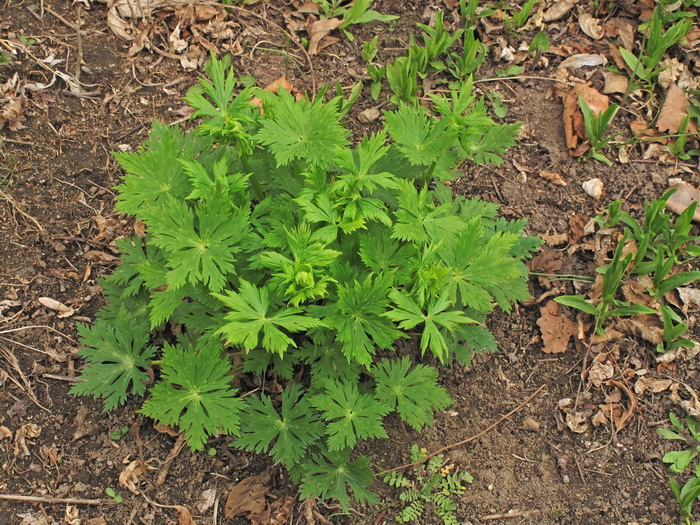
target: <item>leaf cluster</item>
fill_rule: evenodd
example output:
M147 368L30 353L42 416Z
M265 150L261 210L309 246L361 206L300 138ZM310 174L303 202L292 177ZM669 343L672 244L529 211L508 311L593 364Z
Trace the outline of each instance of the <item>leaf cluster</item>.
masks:
M368 489L373 478L368 459L352 453L361 440L386 437L382 421L392 413L417 431L451 403L434 367L415 362L408 355L394 356L396 340L418 333L420 351L442 363L469 362L473 353L495 350L495 340L482 321L497 306L509 312L513 302L528 298L524 261L540 242L523 235L524 222L496 219L497 206L479 200L453 196L445 183L465 156L496 161L513 138L490 125L470 91L435 100L435 113L402 105L386 115L386 128L350 147L347 130L340 123L342 95L324 103L325 91L313 100L296 98L282 89L278 95L246 88L239 91L228 58L211 60L206 64L207 76L186 97L200 123L189 133L154 121L150 137L137 152L115 154L125 173L118 190L118 208L146 225L145 236L118 240L122 263L102 284L108 304L93 327L81 327L82 353L88 364L72 392L104 398L106 410L124 402L129 394L148 396L140 411L160 423L180 428L193 450L204 450L208 438L220 433L235 435L235 447L267 454L287 467L306 497L334 498L347 508L351 494L360 502L378 500ZM241 396L239 375L268 373L282 389ZM262 111L250 101L255 94L262 100Z

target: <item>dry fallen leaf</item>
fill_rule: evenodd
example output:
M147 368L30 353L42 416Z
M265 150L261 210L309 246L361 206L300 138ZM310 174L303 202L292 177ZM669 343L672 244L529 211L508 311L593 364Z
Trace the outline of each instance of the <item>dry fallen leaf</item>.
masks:
M685 184L676 184L677 191L668 199L666 206L671 212L678 214L682 213L684 210L694 202L700 202L700 189L697 189ZM700 204L694 213L693 221L700 222Z
M39 303L46 307L59 312L58 317L61 318L68 317L74 314L75 310L56 300L52 298L46 297L40 297L38 300Z
M41 427L35 424L24 424L17 432L16 431L13 452L15 456L21 455L26 457L31 455L30 454L27 444L28 440L27 438L35 438L40 436L42 431ZM32 444L34 443L28 442Z
M147 467L146 463L140 460L133 460L119 476L119 484L135 494L139 494L138 485L141 482L140 477L147 472Z
M629 82L627 76L610 71L605 71L603 74L605 81L603 92L604 94L623 93L627 92Z
M241 481L232 488L228 496L225 507L225 516L227 519L246 514L256 514L264 511L266 504L266 496L270 488L271 473L269 468L259 474L246 478Z
M327 19L315 20L308 26L309 40L308 52L310 56L316 55L322 48L327 46L329 44L321 45L321 41L328 36L331 31L337 28L342 24L342 20L338 18L331 18Z
M648 377L640 377L637 381L634 388L636 395L642 395L648 391L652 393L658 393L670 388L673 383L673 381L669 379L659 379Z
M559 315L559 305L554 301L550 301L540 308L541 317L535 322L541 329L543 344L543 351L546 353L562 353L566 351L569 339L576 333L576 323L564 315Z
M554 2L550 8L543 12L543 19L545 22L549 22L561 19L576 5L576 0L559 0L561 1Z
M104 517L99 517L95 518L91 518L87 520L86 525L108 525Z
M617 388L626 394L629 400L628 404L622 412L621 414L617 415L613 418L616 430L621 430L627 426L630 421L632 416L636 411L638 405L636 397L632 391L622 382L614 380L607 381L607 386L612 386Z
M614 369L612 365L606 362L595 360L588 371L588 377L593 384L597 387L599 387L614 376Z
M605 31L601 24L601 21L595 18L589 13L582 13L579 17L579 24L583 32L588 36L596 40L602 39L605 33Z
M8 428L4 426L0 426L0 441L4 439L12 439L12 433Z
M542 170L538 173L540 177L556 185L562 186L566 186L567 184L566 182L560 174L552 172L546 170Z
M200 515L206 514L209 509L213 506L216 500L217 494L217 490L214 488L209 488L211 489L204 490L200 495L197 501L196 509Z
M659 131L674 134L678 132L683 117L687 115L687 109L689 102L687 94L674 83L668 90L663 106L660 111L656 126Z

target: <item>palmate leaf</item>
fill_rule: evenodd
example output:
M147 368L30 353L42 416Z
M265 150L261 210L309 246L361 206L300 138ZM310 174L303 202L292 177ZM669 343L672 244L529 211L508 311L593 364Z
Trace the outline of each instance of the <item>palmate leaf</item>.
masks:
M400 102L399 109L393 112L384 112L386 120L386 126L389 134L401 152L412 165L428 166L442 158L455 144L456 135L450 128L449 121L445 119L436 120L429 116L426 109L421 106L410 106Z
M430 240L441 239L446 236L454 235L464 226L464 222L458 217L452 214L450 205L446 204L435 206L433 194L425 188L418 191L412 181L398 180L397 184L399 189L399 208L395 213L396 221L393 228L392 237L404 241L412 241L420 243L426 243Z
M178 159L190 159L201 152L211 147L211 142L191 134L185 135L178 127L171 127L154 120L149 141L136 153L115 153L114 155L119 164L125 169L126 173L123 177L123 183L116 187L118 192L116 208L122 212L140 217L140 213L154 206L184 198L190 192L190 187Z
M474 161L478 164L493 164L499 167L503 162L502 155L511 147L515 144L517 135L523 123L513 123L515 124L497 125L490 128L485 132L477 144L474 145L472 149Z
M233 443L236 447L250 451L269 453L274 461L283 463L287 468L292 468L306 455L308 448L323 435L323 424L318 420L317 415L307 397L303 396L301 386L296 383L286 387L282 392L280 413L276 410L270 397L264 394L247 399L247 405L241 415L241 424L240 437Z
M447 293L442 293L439 297L431 299L428 304L425 313L413 298L400 291L393 290L388 295L397 306L383 315L395 322L399 322L399 328L406 330L413 328L419 324L424 323L423 333L421 339L421 348L423 353L428 349L443 362L448 356L449 348L445 339L439 329L444 328L449 331L457 329L460 325L476 323L476 321L468 317L460 310L448 310L452 303L448 299Z
M360 394L356 385L352 383L330 380L325 383L325 393L311 398L312 405L322 413L323 420L327 421L326 427L327 441L330 450L336 451L348 448L352 449L359 439L388 437L381 422L383 416L391 411L388 407L368 394Z
M260 335L262 331L262 347L270 351L282 354L290 345L296 347L296 344L282 329L292 333L304 331L312 328L325 326L321 320L305 314L302 309L291 307L284 307L274 313L270 312L271 303L270 290L266 287L260 288L246 281L241 278L239 292L229 291L226 295L213 294L231 310L225 316L225 323L217 332L225 337L229 344L240 344L247 350L252 350L260 346Z
M79 382L74 384L70 391L74 394L91 396L104 399L104 411L108 411L125 402L128 394L142 395L145 391L145 385L149 377L147 372L155 352L155 347L146 346L149 338L148 324L142 316L135 316L121 307L114 319L98 319L93 326L77 324L80 341L84 346L78 354L88 362L88 366L82 371Z
M323 104L321 95L311 102L306 99L295 101L291 94L282 89L272 108L265 108L267 118L262 120L260 129L254 137L262 144L268 146L274 155L278 166L286 165L295 160L304 160L310 164L323 167L328 166L336 155L336 150L349 144L346 138L348 133L338 122L337 108L331 104Z
M139 411L162 424L179 427L192 450L203 450L207 438L219 432L237 435L240 422L239 413L244 407L243 401L235 395L237 390L231 387L230 363L226 357L222 356L221 346L215 342L194 347L187 342L180 347L165 343L161 363L161 379L151 390L151 396Z
M165 207L149 210L144 217L154 244L168 252L168 265L170 269L167 275L167 285L178 289L187 283L203 282L211 291L217 292L223 289L229 275L235 274L234 256L240 249L239 245L249 232L249 211L242 208L233 208L223 198L211 201L200 202L194 210L183 201Z
M390 321L383 316L389 304L388 291L392 283L390 274L377 276L374 280L370 275L361 283L357 281L338 286L338 300L334 307L335 312L325 319L328 326L337 331L336 339L342 343L342 351L348 361L370 366L375 346L385 349L389 349L394 341L403 335Z
M424 426L432 423L434 412L444 409L453 402L445 389L437 384L438 373L436 369L428 366L418 364L411 370L411 360L407 355L400 360L390 360L384 359L371 368L376 382L375 396L391 408L396 410L400 418L416 430L420 430Z
M369 460L366 456L361 456L353 461L349 460L350 450L333 453L316 454L312 460L303 465L304 472L300 492L301 497L305 499L317 498L322 500L333 499L338 500L344 512L348 510L350 502L349 488L358 504L376 504L380 502L377 495L368 490L374 479L373 473Z

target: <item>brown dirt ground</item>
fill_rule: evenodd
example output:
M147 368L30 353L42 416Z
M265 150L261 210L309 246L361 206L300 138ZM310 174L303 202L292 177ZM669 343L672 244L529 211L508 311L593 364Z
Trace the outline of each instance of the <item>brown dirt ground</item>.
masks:
M141 456L153 467L142 490L150 500L166 505L187 505L198 523L246 523L223 519L223 504L230 488L239 480L264 470L267 460L229 449L225 438L211 441L217 455L193 454L185 447L173 461L164 484L154 483L177 438L156 432L150 422L137 416L138 400L104 415L99 402L67 395L71 379L78 368L75 321L91 319L103 303L94 278L111 271L109 262L88 259L90 250L112 253L114 238L131 232L131 222L113 211L113 188L121 172L108 152L129 146L135 149L146 136L153 116L170 123L181 119L182 97L199 73L183 70L177 61L144 51L127 59L127 45L108 30L104 3L82 11L83 82L99 93L92 99L73 97L60 79L52 88L30 94L20 131L3 130L0 152L0 302L0 392L0 423L15 432L25 424L39 425L42 434L27 441L29 455L14 455L12 442L0 439L0 494L100 500L109 486L124 496L123 504L76 505L81 521L102 517L110 524L176 523L177 510L156 506L120 487L117 479L127 463ZM513 511L524 513L503 523L562 524L669 524L678 519L677 506L667 485L667 468L659 459L668 448L653 431L676 407L667 392L638 396L639 407L630 425L617 433L604 426L573 434L564 424L556 403L562 398L602 401L603 391L580 378L591 357L571 346L565 354L544 355L537 325L540 303L492 316L489 322L499 341L500 353L480 356L469 369L457 366L444 370L442 379L456 403L436 418L435 425L418 435L396 420L388 424L389 439L365 444L379 470L406 463L413 442L432 451L475 435L528 398L542 384L546 388L518 412L476 440L447 452L448 460L475 477L458 506L461 523L486 524L485 516ZM489 83L504 94L509 110L507 121L523 120L529 133L508 155L502 168L466 168L454 191L498 202L507 218L528 218L530 235L567 233L572 215L588 220L614 198L622 198L630 209L661 194L679 167L651 162L633 162L612 167L570 160L564 139L561 103L552 96L552 83L541 79ZM338 80L348 87L361 67L360 43L380 33L380 48L403 48L428 2L377 1L378 11L402 15L396 31L388 33L380 23L354 29L355 44L343 38L313 59L317 85ZM31 14L28 2L7 0L0 9L0 38L20 33L37 40L36 59L52 54L66 61L56 67L74 71L77 46L76 32L47 11L41 20ZM282 54L249 49L263 39L284 47L284 38L258 18L241 16L239 41L244 52L232 58L238 74L253 76L262 87L286 71ZM0 500L0 524L68 523L66 505ZM333 515L334 506L319 507L330 523L391 523L398 492L376 483L384 504L376 508L355 508L350 516ZM627 336L616 343L620 365L655 370L651 346ZM1 71L0 83L17 73L22 81L47 82L46 71L27 53ZM593 275L591 255L581 252L568 256L564 246L555 246L565 264L560 272ZM687 384L699 386L697 359L665 372ZM296 497L295 489L284 474L275 474L270 498ZM606 185L603 199L598 203L582 192L581 183L596 176ZM43 6L75 22L78 6L56 0L44 0ZM307 68L302 58L300 67L289 67L288 76L299 89L311 89ZM74 309L77 314L62 319L37 299L50 296ZM281 24L285 4L272 2L253 8ZM220 504L201 513L197 500L206 489L215 489ZM376 104L366 94L349 116L351 128L362 131L357 113ZM541 168L562 174L568 186L555 186L536 175ZM496 65L491 57L478 76L490 78ZM518 173L511 160L532 168L527 179ZM118 441L108 435L125 425L131 430ZM548 77L554 69L538 69L535 76ZM533 296L545 291L533 279ZM298 502L290 523L300 522Z

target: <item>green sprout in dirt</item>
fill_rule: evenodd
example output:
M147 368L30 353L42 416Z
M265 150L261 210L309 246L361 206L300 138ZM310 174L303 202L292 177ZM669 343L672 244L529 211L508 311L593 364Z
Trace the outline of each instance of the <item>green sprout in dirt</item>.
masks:
M699 525L700 521L693 521L692 505L700 496L700 463L697 459L700 455L700 421L691 416L686 416L683 423L672 411L669 416L673 428L658 428L657 433L665 439L682 441L688 445L686 449L679 451L673 451L666 453L661 460L669 465L669 470L675 474L683 474L695 461L696 463L692 477L681 487L675 479L669 477L669 485L680 506L680 513L686 525Z
M364 43L362 47L361 55L367 64L367 75L371 78L370 93L373 100L377 100L382 86L382 82L386 75L386 66L377 66L374 61L378 52L377 44L378 40L378 36L375 36L372 40Z
M386 22L398 19L400 17L393 15L385 15L370 9L375 0L359 0L349 3L344 0L313 0L318 6L322 14L323 18L341 18L342 22L340 28L352 42L355 38L347 31L347 27L354 24L362 24L377 21Z
M648 24L648 36L643 50L638 57L623 47L619 47L619 52L632 73L633 78L637 78L643 82L646 87L653 88L659 74L665 69L660 64L669 48L683 40L692 27L692 20L686 17L683 18L664 31L665 20L664 6L658 5L654 11L651 19Z
M612 104L604 111L598 114L594 114L592 110L583 97L579 97L579 102L584 119L584 127L591 146L589 153L590 157L610 166L612 165L611 161L602 153L608 146L614 135L606 135L605 132L608 126L615 116L619 108L616 104Z
M532 66L532 70L536 68L543 53L549 52L550 43L547 35L545 31L540 31L532 40L528 48L529 53L534 55Z
M640 314L655 314L655 310L646 306L622 301L617 298L618 289L622 281L626 277L634 255L630 252L623 257L623 252L627 238L626 234L618 244L611 261L607 266L600 267L596 270L603 275L603 283L601 297L595 306L579 295L568 295L560 296L554 299L557 303L578 309L594 317L595 321L594 331L602 336L604 332L603 324L609 318L615 316L630 316Z
M395 472L391 472L382 479L391 486L404 489L398 498L406 505L396 515L394 519L399 523L420 523L426 512L432 511L434 515L441 519L444 525L457 525L459 522L455 513L457 507L456 500L463 495L466 489L465 484L473 483L473 477L467 472L455 472L453 464L445 465L443 453L432 457L425 463L427 456L427 451L414 444L411 448L411 463L421 462L421 464L414 466L410 475L405 475Z
M675 141L670 142L667 147L670 153L674 155L678 160L687 161L691 159L691 157L700 157L700 150L694 149L686 151L688 136L697 135L697 133L689 133L688 128L690 121L690 107L689 109L689 114L683 116L676 136Z
M456 79L461 81L465 80L471 75L476 72L485 59L488 47L479 41L476 37L474 28L463 31L464 32L462 53L451 52L448 61L448 70Z
M111 498L115 503L120 503L123 501L123 497L117 493L116 492L113 488L109 487L104 489L107 496Z
M693 470L696 477L700 477L700 461L696 461L700 454L700 421L692 416L686 416L683 422L671 411L669 418L673 428L658 428L657 433L665 439L682 441L688 445L687 449L680 451L672 451L665 454L662 459L663 462L669 464L669 470L676 475L684 472L695 462L696 464Z

